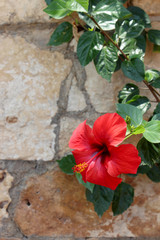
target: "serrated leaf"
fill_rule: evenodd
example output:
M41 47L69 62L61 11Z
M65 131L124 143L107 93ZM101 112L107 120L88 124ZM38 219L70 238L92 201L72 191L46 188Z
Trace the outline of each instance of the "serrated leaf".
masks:
M101 0L96 6L94 10L92 11L92 15L93 15L95 19L103 30L111 30L115 28L115 23L116 23L118 19L123 19L128 17L132 15L131 14L119 1L115 0Z
M114 193L114 191L110 189L99 185L95 185L94 189L92 194L87 188L86 192L86 196L87 200L93 203L94 207L95 210L99 217L101 217L103 214L109 207L112 201Z
M132 186L126 183L122 182L123 183L119 184L114 193L114 195L112 205L112 209L114 216L122 213L129 208L133 201L134 195L134 190Z
M160 166L159 165L155 165L146 173L149 178L153 181L156 182L160 182Z
M149 142L155 143L159 143L160 141L160 121L156 120L152 120L146 124L145 127L145 133L144 131L143 135Z
M144 26L140 24L134 20L125 20L121 23L118 23L117 21L116 27L116 31L121 39L126 38L136 38L141 34L144 29Z
M157 45L160 45L160 30L152 30L154 29L148 31L148 37L149 41Z
M73 175L74 173L72 168L76 165L76 163L73 155L69 155L65 157L64 156L61 160L57 160L58 163L61 170L65 173L69 175Z
M123 62L121 66L123 72L125 76L131 79L136 81L137 82L143 81L144 79L145 74L144 69L144 65L143 60L142 62L139 58L135 58L128 61L127 60L123 61Z
M134 15L131 17L141 24L143 24L145 28L150 28L151 26L151 22L147 13L142 9L138 7L134 6L130 6L129 8L128 6L128 10Z
M101 33L93 31L87 31L89 32L84 32L81 36L78 43L77 50L77 54L80 62L82 66L85 66L94 59L102 48L103 46L104 41L104 37Z
M43 10L45 12L50 16L56 19L60 19L71 13L72 12L68 9L67 9L66 5L66 1L62 0L52 0L52 1L48 6L48 7Z
M142 111L143 115L151 106L151 104L148 98L144 96L134 95L136 96L132 96L134 97L128 101L126 101L127 104L131 104L131 105L135 106Z
M151 143L148 141L143 137L138 143L137 146L137 148L139 152L139 156L141 157L142 163L144 165L149 165L147 166L152 167L155 163L160 162L160 144L155 144Z
M139 127L137 126L141 125L143 118L142 111L134 106L127 104L117 104L117 112L119 115L125 119L127 118L125 117L129 116L131 119L131 125L133 125L135 127Z
M93 183L87 182L85 183L82 179L82 175L80 173L76 173L76 177L79 183L83 185L85 187L92 193L95 185Z
M51 36L50 40L48 44L49 45L53 46L57 46L65 42L69 42L72 38L73 34L72 29L72 25L68 22L64 22L60 24L55 30Z
M111 80L111 77L113 73L114 72L116 67L116 63L118 59L118 51L116 47L111 43L107 46L103 47L101 51L97 56L94 61L95 66L98 73L104 78L109 81Z

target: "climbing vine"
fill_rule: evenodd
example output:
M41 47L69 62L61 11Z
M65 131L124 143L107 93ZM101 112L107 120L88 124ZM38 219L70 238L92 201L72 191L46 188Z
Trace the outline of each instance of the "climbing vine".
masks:
M160 31L152 28L149 17L146 12L142 9L133 5L131 1L121 0L46 0L47 6L44 10L51 18L60 19L64 18L64 22L59 25L52 34L48 44L52 46L57 46L66 42L70 42L74 37L78 40L77 49L77 56L82 66L85 66L93 61L97 72L106 80L110 83L113 73L121 69L125 76L135 81L135 84L131 83L126 84L118 94L118 102L116 106L116 113L107 113L97 119L91 129L86 123L86 121L80 124L74 131L69 143L72 153L58 161L60 169L67 174L75 174L79 182L86 187L86 194L87 200L93 203L96 212L101 217L112 203L112 210L114 215L122 214L132 203L134 196L134 190L132 186L122 181L121 174L129 174L134 177L138 174L146 174L153 182L160 182L160 94L159 90L160 86L160 72L155 69L145 69L144 60L146 49L146 40L154 44L154 50L159 52L160 46ZM141 96L137 84L139 82L143 82L146 87L150 90L155 99L156 107L148 120L144 120L143 116L151 106L151 100L146 96ZM131 144L124 144L124 141L133 135L139 134L142 136L136 148ZM72 21L68 22L65 17L69 17ZM79 38L77 33L81 33Z

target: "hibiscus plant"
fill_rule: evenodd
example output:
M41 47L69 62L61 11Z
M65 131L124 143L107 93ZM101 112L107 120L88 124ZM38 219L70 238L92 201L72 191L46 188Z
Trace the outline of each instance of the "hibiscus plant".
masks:
M120 214L126 210L133 203L134 191L132 186L122 181L122 174L130 174L135 177L138 173L145 174L154 182L160 182L160 95L159 91L160 85L160 71L153 69L149 69L145 70L144 59L146 48L146 41L153 42L155 51L160 51L160 30L152 29L149 17L145 11L138 7L130 5L127 0L45 0L48 6L44 10L51 18L60 19L67 17L56 29L50 38L49 45L56 46L66 42L70 42L74 36L77 40L77 56L82 66L86 66L89 62L93 61L98 74L108 81L111 81L112 74L120 68L125 76L135 81L135 84L131 83L126 84L118 94L118 103L116 107L116 113L107 113L99 117L95 122L92 129L84 120L74 131L69 142L69 146L72 150L72 154L64 157L58 161L60 169L67 174L75 174L79 182L86 187L86 194L87 200L91 201L94 205L95 210L99 216L102 216L112 203L112 210L114 215ZM153 112L147 121L143 119L143 116L151 106L151 101L145 96L141 96L136 82L143 82L153 95L155 99L156 106ZM131 144L124 144L124 141L131 136L141 134L142 137L138 143L137 148ZM72 20L69 23L66 19Z

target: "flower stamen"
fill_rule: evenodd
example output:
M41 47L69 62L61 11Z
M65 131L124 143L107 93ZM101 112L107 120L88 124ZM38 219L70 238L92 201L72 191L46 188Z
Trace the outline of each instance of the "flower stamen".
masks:
M88 166L89 165L85 162L81 163L77 165L76 165L72 168L74 172L80 173L84 171Z

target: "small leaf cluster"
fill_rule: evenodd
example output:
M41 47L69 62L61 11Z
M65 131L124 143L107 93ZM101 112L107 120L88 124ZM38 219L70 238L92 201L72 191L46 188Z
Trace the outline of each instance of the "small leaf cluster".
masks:
M160 85L160 72L155 69L146 69L144 63L144 59L146 48L146 41L150 41L154 46L154 51L160 51L160 31L152 28L149 17L143 9L135 6L130 6L126 9L123 4L128 0L45 0L48 6L44 10L51 18L60 19L67 17L73 20L67 23L66 19L55 29L49 41L48 45L53 46L57 46L64 43L70 42L74 38L73 28L77 28L77 32L81 31L80 37L77 44L77 56L82 66L85 66L93 60L97 73L110 82L113 73L120 69L126 77L134 80L136 84L130 83L126 84L119 92L118 96L117 113L123 117L127 124L127 134L125 139L133 135L141 134L142 136L137 146L142 162L138 170L138 174L145 174L153 181L160 182L160 95L159 91ZM112 210L114 215L120 214L130 206L133 200L134 190L129 184L122 182L115 191L101 186L90 183L84 183L80 174L76 174L77 180L86 187L86 196L88 200L94 204L95 210L100 217L107 210L112 202ZM150 108L152 103L147 96L141 96L137 83L142 81L154 97L157 104L152 116L146 121L144 115ZM72 168L75 164L74 157L70 155L58 161L60 168L67 174L74 174ZM78 17L74 18L73 12L77 12Z
M78 181L81 184L86 188L86 196L87 200L93 203L94 207L95 210L99 217L101 217L105 211L109 209L109 208L112 203L112 209L114 216L122 213L132 204L134 196L134 190L132 186L126 183L122 182L116 189L117 190L112 190L106 187L87 182L85 183L82 179L82 177L80 173L75 173ZM65 157L64 157L60 160L57 161L61 170L65 173L71 175L75 174L74 173L72 167L76 164L73 155L69 155Z

